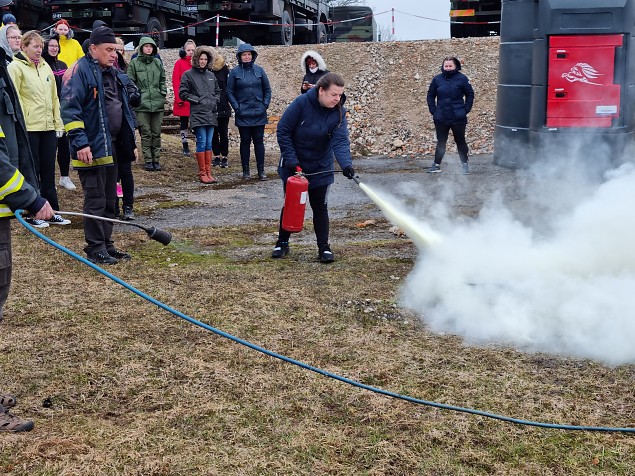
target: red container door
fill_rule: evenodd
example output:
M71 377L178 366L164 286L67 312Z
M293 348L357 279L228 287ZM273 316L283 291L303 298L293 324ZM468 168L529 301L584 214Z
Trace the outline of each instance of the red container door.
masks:
M607 35L551 36L549 40L549 61L547 111L547 127L602 127L607 128L611 127L613 118L620 117L620 85L615 83L615 48L623 46L623 34Z

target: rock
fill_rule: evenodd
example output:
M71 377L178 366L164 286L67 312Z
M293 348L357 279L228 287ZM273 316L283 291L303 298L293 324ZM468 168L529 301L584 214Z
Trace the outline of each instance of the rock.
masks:
M395 139L392 144L392 150L400 149L404 147L405 144L404 143L401 139Z

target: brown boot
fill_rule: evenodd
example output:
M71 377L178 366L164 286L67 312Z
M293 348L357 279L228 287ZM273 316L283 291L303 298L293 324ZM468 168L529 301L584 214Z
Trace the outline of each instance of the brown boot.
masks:
M213 176L211 173L212 153L212 151L205 151L205 171L209 180L209 183L216 183L217 181Z
M212 183L209 178L206 171L206 156L205 152L196 152L196 157L199 169L198 174L200 181L205 184L209 184Z

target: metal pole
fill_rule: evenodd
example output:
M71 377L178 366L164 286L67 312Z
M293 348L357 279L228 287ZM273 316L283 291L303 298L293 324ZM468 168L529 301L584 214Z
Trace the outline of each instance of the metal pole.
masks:
M216 47L219 47L219 38L220 20L220 16L218 13L216 16L216 44L215 42Z
M392 34L394 38L395 32L395 10L393 6L392 11Z

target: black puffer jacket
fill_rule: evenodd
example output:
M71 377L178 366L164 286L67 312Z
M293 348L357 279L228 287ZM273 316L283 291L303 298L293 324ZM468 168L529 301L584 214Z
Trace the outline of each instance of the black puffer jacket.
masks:
M204 46L201 46L196 48L192 56L192 69L191 69L182 74L179 90L179 98L190 103L190 125L192 128L204 126L218 126L217 112L220 95L220 90L215 75L211 70L212 66L214 62L215 54L212 49ZM198 67L199 59L202 53L206 53L209 59L207 68L202 68Z
M218 117L231 117L232 113L232 110L227 97L227 79L229 74L229 70L222 55L217 54L212 66L212 69L217 80L220 91L220 96L218 106Z

